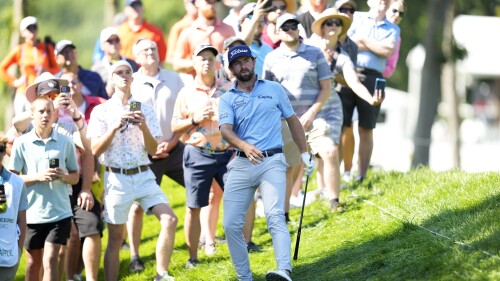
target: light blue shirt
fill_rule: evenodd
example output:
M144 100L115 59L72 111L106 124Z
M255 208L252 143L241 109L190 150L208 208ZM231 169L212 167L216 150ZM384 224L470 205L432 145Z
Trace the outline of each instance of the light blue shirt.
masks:
M288 118L295 114L286 94L281 85L275 82L257 79L251 93L245 93L237 88L237 81L227 93L221 96L219 103L219 125L228 124L233 125L233 130L240 139L253 145L262 150L266 150L283 146L281 131L281 118Z
M379 41L390 39L394 42L393 49L400 38L400 30L398 26L390 22L386 19L377 22L371 14L367 12L355 12L352 24L348 32L349 37L354 38L361 35ZM357 66L374 70L383 73L387 64L387 58L380 57L370 51L358 51L357 60Z
M70 137L60 134L53 129L50 137L46 140L40 139L36 134L34 128L26 134L19 137L14 143L8 169L20 172L25 175L34 174L44 172L49 168L49 159L55 158L59 159L59 166L67 171L72 172L78 171L78 165L76 155L75 146ZM27 187L28 193L28 199L27 224L37 224L55 222L72 216L73 215L69 199L67 184L60 180L48 182L38 182Z
M255 73L259 74L259 76L262 72L264 63L264 60L268 53L270 53L274 49L261 41L260 42L260 46L254 41L253 40L249 47L256 58Z

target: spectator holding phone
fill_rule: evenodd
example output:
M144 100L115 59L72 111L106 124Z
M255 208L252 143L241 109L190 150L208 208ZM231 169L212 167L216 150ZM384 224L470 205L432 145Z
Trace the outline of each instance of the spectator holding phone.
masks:
M19 265L19 261L22 254L24 240L26 233L26 209L28 208L27 193L25 185L22 179L18 176L10 172L7 168L3 166L3 161L6 154L7 139L4 135L0 135L0 228L2 228L2 239L0 239L0 252L9 254L0 254L0 276L2 276L2 280L14 280Z
M69 199L68 186L78 183L78 167L74 143L70 138L57 132L52 126L56 117L53 103L44 93L53 92L54 86L60 84L55 80L47 80L39 84L36 88L39 97L35 98L31 105L34 128L30 131L16 140L13 146L9 166L10 170L17 174L22 173L21 177L28 188L27 231L25 245L27 252L26 280L36 280L43 265L43 279L48 280L56 280L58 273L58 261L57 256L62 245L66 244L70 233L72 212Z
M375 79L381 78L387 64L387 58L391 56L399 39L400 28L386 19L386 12L389 7L390 0L368 0L367 2L370 9L368 12L355 12L353 22L348 32L348 36L358 45L357 68L357 73L364 86L368 89L370 93L374 93L375 89ZM354 108L358 108L359 120L358 131L360 140L359 147L358 174L357 181L362 182L366 176L370 162L373 149L373 130L376 126L376 122L380 111L380 106L372 106L362 99L355 95L346 95L341 98L345 99L344 106L344 126L351 126ZM375 28L377 32L372 32Z
M147 155L156 155L158 145L157 138L161 138L161 130L153 107L146 103L142 105L132 97L131 86L133 79L132 68L128 62L121 60L112 65L110 71L110 77L116 91L109 100L95 108L92 112L87 133L91 143L93 154L98 156L101 164L105 165L105 220L108 224L108 245L105 253L104 264L105 280L119 280L119 252L122 245L124 230L130 208L136 200L143 209L153 213L161 224L161 230L157 241L156 254L156 275L155 280L174 280L168 273L168 267L173 250L176 227L178 219L173 212L166 197L156 182L156 177L149 167L151 162Z
M355 68L349 56L340 46L339 38L346 34L351 24L351 19L343 14L339 13L337 9L333 8L329 8L319 15L318 19L312 23L312 29L313 35L308 43L321 49L330 68L334 75L331 94L327 102L318 115L323 117L328 124L335 135L334 142L334 147L331 152L333 160L332 170L328 173L325 173L324 159L320 158L318 161L318 187L325 187L332 211L340 211L342 206L339 205L340 187L340 140L343 118L343 112L341 100L335 89L337 81L345 81L347 85L353 90L355 94L368 103L373 106L379 105L383 99L381 91L373 96L360 81L357 76Z

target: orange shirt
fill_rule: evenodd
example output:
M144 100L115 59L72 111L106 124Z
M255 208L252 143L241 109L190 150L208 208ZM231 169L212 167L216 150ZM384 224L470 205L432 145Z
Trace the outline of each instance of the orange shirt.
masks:
M234 29L230 25L223 23L221 19L216 19L215 26L206 26L200 23L202 21L196 20L191 27L185 29L179 36L174 54L174 58L191 59L192 56L197 45L202 44L210 44L218 50L219 54L223 54L223 44L224 40L231 36L235 35ZM194 70L188 73L195 75ZM220 65L216 67L220 67Z
M16 93L24 94L26 87L34 82L36 77L43 72L47 71L53 74L57 73L60 69L55 59L54 50L53 46L49 45L46 46L44 42L39 41L35 46L28 43L23 43L17 46L4 58L0 64L0 77L10 85L13 86L14 82L17 78L9 74L8 70L12 65L17 64L19 67L21 75L26 76L26 82L16 89Z
M190 26L191 26L194 21L191 16L187 15L185 15L182 19L175 23L171 28L168 36L167 47L167 62L171 64L174 53L176 47L177 41L182 31Z
M231 146L223 139L219 129L218 114L218 108L220 96L229 90L228 84L217 81L213 87L209 89L199 84L196 78L192 85L186 86L179 93L174 108L172 122L176 123L182 120L190 120L195 112L202 109L209 103L212 107L214 114L210 120L204 120L186 133L181 136L180 140L187 144L206 149L216 151L223 151Z
M161 29L154 25L149 23L144 20L142 26L136 31L132 30L127 22L125 22L119 26L118 30L121 44L120 54L125 57L130 59L135 60L135 57L131 49L138 39L148 38L156 43L158 48L159 56L161 62L165 62L167 49L163 32Z

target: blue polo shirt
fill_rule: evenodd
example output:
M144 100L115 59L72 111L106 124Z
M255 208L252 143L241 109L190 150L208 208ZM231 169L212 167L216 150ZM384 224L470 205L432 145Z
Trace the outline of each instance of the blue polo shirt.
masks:
M386 18L382 21L376 21L374 17L368 12L355 12L352 24L348 32L349 37L365 36L379 41L390 39L394 41L394 47L395 47L400 35L400 30L398 26L390 22ZM387 58L380 57L370 51L358 51L357 60L357 66L374 70L383 73L387 64Z
M35 174L45 172L49 167L49 159L55 158L59 159L59 167L71 172L78 171L78 166L74 142L67 136L61 134L53 130L49 138L45 140L40 139L36 134L34 128L29 132L21 136L14 142L8 169L20 172L25 175ZM51 182L39 182L32 184L27 187L28 206L27 215L27 224L37 224L55 222L73 216L69 198L68 188L67 184L60 180L56 180Z
M266 150L283 146L281 131L281 118L288 118L295 114L287 96L280 84L274 82L261 79L257 79L251 93L245 93L237 88L237 81L227 93L221 96L219 103L219 125L228 124L233 125L233 130L239 138L255 146L261 150Z

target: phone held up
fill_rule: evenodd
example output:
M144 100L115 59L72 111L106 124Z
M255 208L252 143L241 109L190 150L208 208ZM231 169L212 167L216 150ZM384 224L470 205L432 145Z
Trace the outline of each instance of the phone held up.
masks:
M0 213L5 213L7 210L7 202L5 194L5 186L2 184L0 184L0 195L3 195L1 196L0 197Z
M375 92L379 91L377 90L382 90L382 97L385 98L385 92L386 80L382 78L377 78L375 82Z
M52 158L50 159L49 160L49 168L58 168L59 166L59 159L57 158Z
M130 110L131 112L140 111L141 109L141 102L135 101L131 101L130 104ZM139 123L134 120L130 120L130 123L135 124L136 124Z

